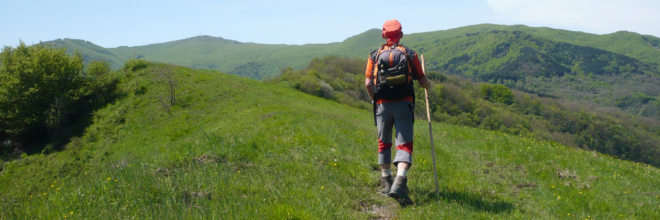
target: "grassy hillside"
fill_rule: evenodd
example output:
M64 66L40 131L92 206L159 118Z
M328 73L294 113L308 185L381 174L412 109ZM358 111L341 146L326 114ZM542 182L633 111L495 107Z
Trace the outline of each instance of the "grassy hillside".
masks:
M593 150L628 160L645 163L660 167L660 121L645 117L630 116L615 108L604 108L588 102L576 102L539 96L522 91L512 90L500 84L476 83L472 80L431 71L427 71L428 77L435 85L429 91L431 117L435 121L499 131L515 135L553 141L572 147ZM364 85L362 70L364 64L364 60L329 56L315 59L303 70L294 70L288 69L279 77L271 81L286 84L307 93L339 102L353 107L369 110L373 108ZM424 90L416 85L416 106L424 106ZM415 115L419 118L426 118L425 108L416 108Z
M305 94L285 86L209 71L177 67L175 73L179 80L177 105L166 107L158 101L167 88L153 79L165 66L153 64L147 68L123 77L119 87L122 97L93 114L92 123L81 137L73 139L64 150L47 155L28 155L0 164L0 219L107 218L143 218L166 219L190 218L255 219L354 219L377 218L414 219L534 218L659 219L660 173L658 169L642 164L618 160L598 153L578 150L553 143L472 128L438 123L433 124L440 180L440 194L435 196L427 124L421 120L415 123L415 161L409 174L412 199L417 205L401 208L392 200L376 195L379 172L376 163L376 133L371 113Z

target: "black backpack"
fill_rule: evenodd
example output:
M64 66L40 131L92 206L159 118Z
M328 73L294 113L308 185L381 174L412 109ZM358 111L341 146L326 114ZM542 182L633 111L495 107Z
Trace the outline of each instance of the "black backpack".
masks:
M394 45L389 47L382 47L376 54L374 62L375 63L374 74L376 75L375 80L375 84L373 88L373 92L375 101L382 99L391 100L396 100L405 98L405 97L414 95L412 77L412 70L410 64L410 60L406 52L406 48L400 45Z
M412 69L413 71L412 60L408 57L408 52L404 46L396 44L388 47L381 47L376 53L372 53L372 59L375 65L374 69L375 79L374 86L372 87L374 96L373 108L374 112L374 118L376 117L377 105L378 100L382 99L391 100L395 100L404 99L405 97L412 96L413 100L413 106L415 100L412 76Z

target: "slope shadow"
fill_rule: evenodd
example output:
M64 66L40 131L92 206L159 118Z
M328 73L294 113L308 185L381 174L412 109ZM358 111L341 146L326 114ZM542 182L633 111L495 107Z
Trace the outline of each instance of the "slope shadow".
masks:
M71 107L75 110L66 116L63 124L54 131L49 131L42 129L35 132L28 135L30 136L19 138L23 140L18 149L28 155L43 153L48 154L57 151L63 150L63 147L69 143L73 138L82 136L87 128L93 123L93 118L94 112L126 96L127 95L117 89L119 81L116 79L106 87L104 91L83 97Z
M502 201L497 198L487 198L480 194L467 190L463 190L457 191L445 188L440 190L440 191L437 195L434 190L424 190L413 192L415 195L415 203L419 205L437 202L438 201L444 201L450 203L457 203L461 205L471 207L480 212L500 213L513 211L515 208L513 204L508 202Z

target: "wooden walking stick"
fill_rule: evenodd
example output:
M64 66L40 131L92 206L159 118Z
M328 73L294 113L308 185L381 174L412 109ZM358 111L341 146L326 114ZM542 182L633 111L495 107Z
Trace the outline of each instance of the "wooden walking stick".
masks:
M436 162L436 157L434 147L432 128L431 118L430 113L430 109L428 97L428 91L425 87L425 96L426 104L427 116L429 125L429 129L431 148L432 157L433 161L433 165L435 181L435 188L436 196L439 192L439 184L437 171ZM424 56L425 55L421 55L421 61L423 72L426 73L425 69Z

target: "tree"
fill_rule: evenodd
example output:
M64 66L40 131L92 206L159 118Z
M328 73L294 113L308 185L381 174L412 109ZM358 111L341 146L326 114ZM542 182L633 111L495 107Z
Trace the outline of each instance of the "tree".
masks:
M96 95L96 98L101 99L106 96L110 95L111 86L114 85L113 79L110 75L111 70L109 62L105 61L90 61L87 66L85 74L87 85L86 85L88 93Z
M507 87L503 85L497 84L490 85L488 84L482 84L480 88L480 93L481 97L492 102L500 102L508 105L512 104L514 100L514 96L512 90Z
M178 84L178 79L175 74L175 70L174 65L170 64L166 64L156 70L156 81L160 83L165 84L169 93L165 97L161 95L158 95L158 99L165 109L168 111L170 106L174 106L176 103L176 96L175 89ZM167 102L166 99L170 99Z
M71 111L72 103L83 95L84 80L83 75L83 59L81 54L77 52L73 56L66 55L66 48L55 48L49 45L39 44L28 46L21 41L18 47L5 47L0 55L0 139L4 135L10 138L14 138L23 135L39 135L40 133L57 130L62 123L65 115Z

